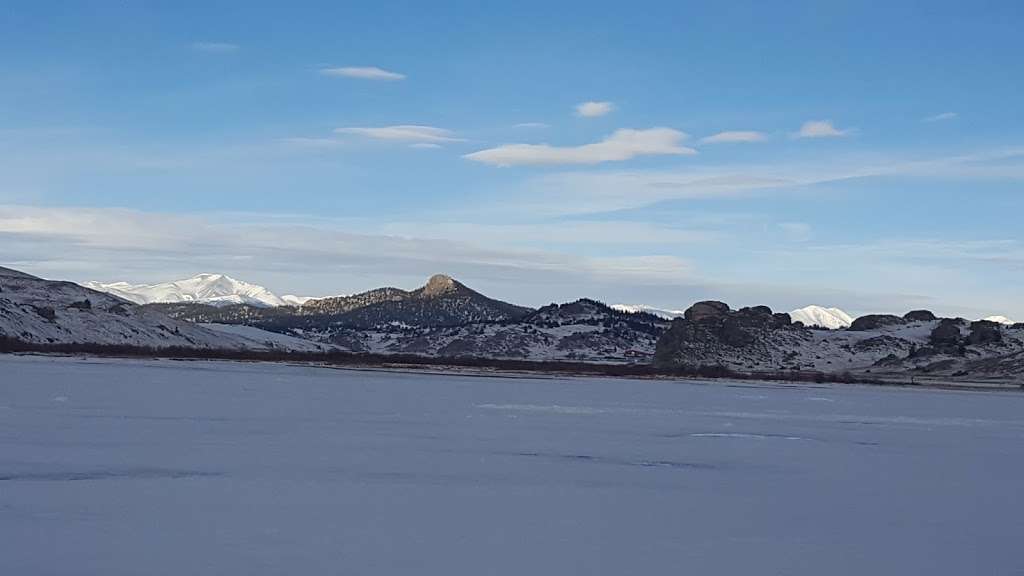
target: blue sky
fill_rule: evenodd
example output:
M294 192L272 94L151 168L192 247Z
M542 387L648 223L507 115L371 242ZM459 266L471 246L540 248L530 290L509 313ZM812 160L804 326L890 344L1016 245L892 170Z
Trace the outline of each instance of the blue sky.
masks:
M404 2L358 3L13 2L0 9L0 262L46 276L82 280L161 281L205 271L227 273L283 293L332 294L391 284L413 288L433 272L447 272L497 297L534 305L581 296L678 308L702 297L785 309L815 303L861 313L925 307L968 317L1001 314L1023 319L1024 241L1019 227L1024 207L1024 78L1020 64L1024 9L1016 2L633 2Z

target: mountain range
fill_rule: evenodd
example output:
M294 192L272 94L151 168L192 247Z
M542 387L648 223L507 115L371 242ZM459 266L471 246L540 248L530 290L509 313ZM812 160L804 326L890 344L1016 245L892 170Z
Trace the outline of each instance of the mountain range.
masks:
M38 347L83 344L147 349L162 348L256 351L340 352L414 355L441 358L474 358L646 365L669 371L714 368L737 372L777 374L779 370L831 374L884 374L900 378L919 375L953 380L967 378L1024 380L1024 324L944 318L920 309L902 316L870 315L852 319L841 310L812 306L789 313L776 313L764 305L734 310L720 301L697 302L681 313L638 306L611 306L586 298L534 309L492 299L447 276L434 275L423 286L410 290L387 286L353 295L311 299L291 304L262 287L207 273L188 280L140 287L124 283L100 285L110 293L66 282L50 281L0 267L0 349L18 349L18 341Z
M203 304L220 307L242 304L255 307L277 307L282 306L303 307L305 314L336 314L350 311L383 301L403 301L414 302L419 300L414 293L396 288L382 288L347 296L322 297L278 296L262 286L238 280L226 275L203 273L187 279L148 285L123 282L107 283L89 282L84 285L89 288L110 293L139 304ZM852 317L840 309L817 306L809 306L789 312L795 321L802 321L805 325L831 329L848 327L853 321ZM664 309L646 305L614 304L613 309L630 313L643 312L669 319L683 316L684 310ZM452 279L439 275L420 290L427 292L443 288L439 283L445 283L450 288L465 291L465 286L452 284ZM452 321L459 323L469 320L461 310ZM372 312L367 311L364 324L375 323L380 319L372 318ZM489 312L479 319L494 318ZM1000 316L1003 323L1013 323ZM416 305L407 303L407 309Z
M829 329L838 329L850 327L855 319L839 308L828 308L815 305L805 307L790 312L791 320L801 322L805 325L811 327L817 327Z
M220 306L240 304L269 307L304 304L312 298L287 295L279 297L264 287L237 280L226 275L203 273L187 279L148 285L123 282L108 283L86 282L84 286L91 289L109 293L138 304L191 302Z

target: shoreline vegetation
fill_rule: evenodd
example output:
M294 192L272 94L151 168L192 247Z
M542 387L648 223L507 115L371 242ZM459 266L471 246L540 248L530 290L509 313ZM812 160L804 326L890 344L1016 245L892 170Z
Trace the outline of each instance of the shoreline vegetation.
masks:
M494 373L664 379L700 379L750 381L770 381L815 384L851 384L981 390L1004 390L1024 389L1024 385L1007 381L967 382L913 376L909 378L903 374L893 376L796 370L745 372L732 370L723 366L687 366L665 367L640 363L624 364L504 359L464 356L456 357L432 357L404 354L357 353L338 351L323 352L263 351L174 347L148 347L78 343L38 344L0 337L0 354L78 355L101 358L234 361L303 364L332 368L369 369L397 369L415 371L447 370L452 371L476 370Z

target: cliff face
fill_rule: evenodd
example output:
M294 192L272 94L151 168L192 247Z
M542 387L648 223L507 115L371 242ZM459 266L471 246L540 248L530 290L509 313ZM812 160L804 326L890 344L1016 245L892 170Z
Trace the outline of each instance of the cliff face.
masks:
M739 370L775 370L787 363L791 356L791 349L812 340L812 331L801 324L794 324L787 313L774 313L769 307L761 306L732 310L725 303L710 301L696 303L680 318L676 319L658 341L655 354L655 363L663 367L684 366L724 366Z

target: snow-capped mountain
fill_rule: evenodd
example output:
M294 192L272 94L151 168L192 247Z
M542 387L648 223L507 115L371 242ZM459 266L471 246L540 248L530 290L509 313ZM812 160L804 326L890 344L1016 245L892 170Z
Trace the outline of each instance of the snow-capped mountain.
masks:
M635 313L643 312L655 315L663 318L670 319L683 316L684 310L677 310L663 309L651 306L640 304L615 304L610 307L620 312Z
M237 304L245 304L264 307L273 307L303 303L310 299L296 296L279 297L263 287L234 279L223 274L200 274L188 279L149 285L135 285L124 282L108 283L89 282L83 285L91 289L109 293L138 304L191 302L222 306Z
M815 305L812 305L789 312L792 320L801 322L806 326L813 326L830 329L838 329L850 327L854 319L848 314L839 308L828 308Z
M111 294L86 288L70 282L49 281L0 266L0 341L9 340L38 346L72 345L130 346L144 348L189 348L194 349L327 351L330 345L283 338L279 335L252 328L245 332L232 328L215 327L211 329L188 322L176 320L147 307L137 305Z
M1011 325L1015 324L1015 321L1010 319L1005 316L999 315L993 315L982 319L984 320L999 323L997 324Z

